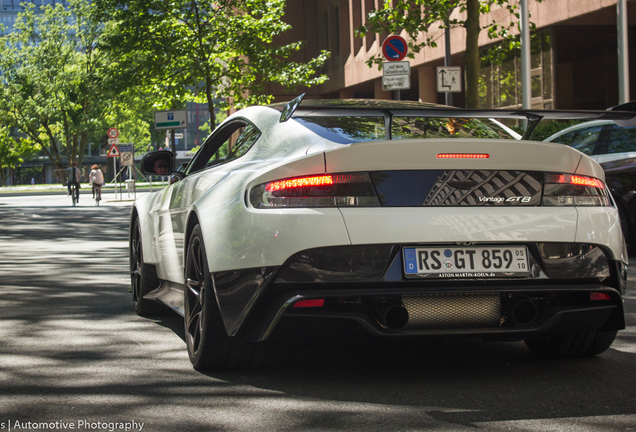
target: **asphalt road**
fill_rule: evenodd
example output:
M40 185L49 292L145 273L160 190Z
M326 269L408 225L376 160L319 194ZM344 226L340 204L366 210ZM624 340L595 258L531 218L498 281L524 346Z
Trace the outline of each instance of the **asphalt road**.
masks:
M631 289L625 301L628 325L608 352L593 359L553 361L533 357L522 343L499 343L464 340L445 340L414 344L372 344L365 338L338 337L335 333L322 334L309 325L279 333L260 370L204 374L192 370L185 349L182 319L174 314L155 320L135 316L128 291L127 224L130 202L114 202L109 195L98 209L84 194L78 207L70 207L70 197L54 195L0 196L0 430L87 430L204 431L510 431L636 431L636 297ZM630 289L636 282L636 272L630 268ZM291 336L293 342L283 343L284 336Z

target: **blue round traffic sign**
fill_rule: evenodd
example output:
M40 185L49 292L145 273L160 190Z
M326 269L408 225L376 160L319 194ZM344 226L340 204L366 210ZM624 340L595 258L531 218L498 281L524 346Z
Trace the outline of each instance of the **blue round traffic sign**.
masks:
M393 35L386 38L382 44L382 53L385 58L389 61L399 61L404 59L408 51L408 46L406 40L402 37L397 35Z

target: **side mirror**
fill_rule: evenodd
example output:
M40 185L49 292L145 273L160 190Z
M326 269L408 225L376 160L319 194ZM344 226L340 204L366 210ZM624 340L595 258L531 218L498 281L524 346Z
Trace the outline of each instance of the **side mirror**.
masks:
M149 152L141 159L141 173L148 175L153 175L166 176L172 174L175 163L175 157L171 150L159 150L157 151Z

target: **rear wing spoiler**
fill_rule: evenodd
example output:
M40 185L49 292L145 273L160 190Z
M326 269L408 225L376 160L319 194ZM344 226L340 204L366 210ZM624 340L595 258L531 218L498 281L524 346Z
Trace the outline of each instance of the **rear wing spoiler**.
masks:
M605 110L546 110L524 109L481 109L459 108L427 103L411 101L378 100L360 99L304 99L305 93L287 103L276 103L268 106L281 111L280 122L284 122L291 118L297 109L312 116L354 115L364 110L364 115L375 115L384 116L389 122L393 115L414 117L483 118L528 120L528 125L522 139L528 140L541 120L611 120L621 127L628 126L636 126L636 101L615 106Z

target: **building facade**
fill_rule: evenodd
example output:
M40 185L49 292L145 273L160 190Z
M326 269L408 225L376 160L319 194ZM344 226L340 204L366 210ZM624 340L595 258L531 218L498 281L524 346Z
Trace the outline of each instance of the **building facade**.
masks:
M544 0L540 3L529 0L530 21L537 25L532 44L531 69L532 107L551 109L603 109L618 104L617 0ZM305 40L306 44L296 60L307 60L316 56L323 48L333 53L323 71L330 77L325 84L308 89L309 97L332 98L369 98L394 99L394 93L381 90L381 72L376 67L370 68L365 63L370 57L381 54L381 43L387 35L370 34L362 38L355 36L355 30L366 21L367 14L383 4L378 0L288 0L286 18L293 28L281 42ZM520 60L514 52L501 64L482 64L480 75L480 107L521 107ZM437 48L425 48L411 60L411 90L400 91L402 99L439 103L444 103L444 94L436 91L436 67L444 65L445 50L443 30L433 29L428 34L437 40ZM462 66L466 40L464 28L453 28L451 32L451 66ZM494 7L490 14L481 16L482 28L494 21L506 23L512 19L506 8ZM632 52L636 47L636 2L628 1L629 45ZM480 50L487 50L500 42L489 40L486 30L482 30L479 39ZM272 86L271 90L279 100L289 99L289 95L283 89ZM454 94L453 105L464 106L464 93ZM636 70L636 56L630 56L630 70ZM634 89L636 81L632 72L629 88ZM456 11L453 17L466 18Z

